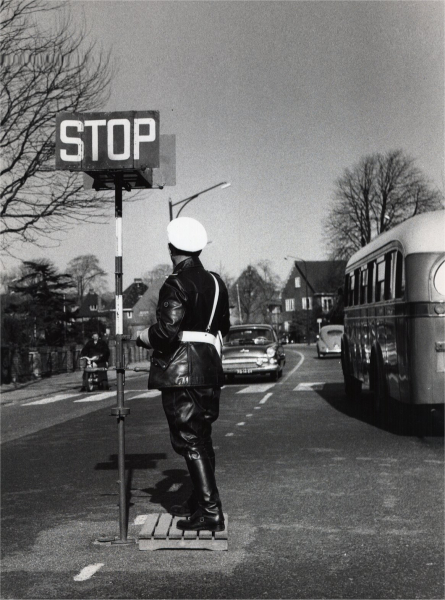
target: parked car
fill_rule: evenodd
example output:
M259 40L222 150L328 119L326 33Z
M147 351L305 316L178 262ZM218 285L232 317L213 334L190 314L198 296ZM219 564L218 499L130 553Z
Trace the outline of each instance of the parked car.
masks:
M223 369L228 382L232 381L236 375L257 374L268 374L274 382L282 375L285 364L285 352L277 337L276 332L270 324L247 324L232 326L224 341L222 356Z
M316 344L318 357L321 358L325 356L341 356L341 339L344 332L344 329L343 325L328 325L321 328Z

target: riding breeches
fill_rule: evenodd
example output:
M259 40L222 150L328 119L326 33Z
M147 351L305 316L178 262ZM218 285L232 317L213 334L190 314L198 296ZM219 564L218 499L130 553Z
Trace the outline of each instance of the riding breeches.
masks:
M218 418L219 410L220 388L182 388L162 388L162 400L170 431L170 436L173 449L179 454L190 460L202 458L214 459L214 453L211 436L212 430L212 424Z

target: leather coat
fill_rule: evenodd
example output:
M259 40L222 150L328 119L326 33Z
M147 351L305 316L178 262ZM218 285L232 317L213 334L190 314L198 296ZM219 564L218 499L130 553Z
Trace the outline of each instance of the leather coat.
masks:
M148 387L157 389L169 387L221 387L225 380L220 356L212 344L201 342L181 342L179 335L182 331L205 332L208 326L215 296L215 281L197 257L190 257L177 265L173 273L167 278L160 291L156 314L158 322L147 329L149 344L154 350L152 355ZM210 329L211 335L216 335L219 330L223 337L229 332L230 320L228 293L225 285L219 275L215 274L219 287L219 298Z

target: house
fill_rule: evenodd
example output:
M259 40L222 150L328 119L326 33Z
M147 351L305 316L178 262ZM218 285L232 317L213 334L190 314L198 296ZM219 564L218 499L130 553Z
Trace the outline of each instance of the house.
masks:
M149 286L133 307L133 315L131 321L128 321L128 333L133 337L135 336L136 332L144 329L156 322L156 309L158 301L160 289L165 281L166 277L160 277L150 282Z
M342 286L345 272L346 261L312 261L296 260L282 291L282 334L291 341L315 341L319 327L329 322L330 313L334 308L338 294L338 289Z
M134 311L135 307L146 291L148 287L142 280L141 278L135 278L132 284L124 290L122 294L123 314L123 325L124 333L127 334L131 332L134 315ZM115 313L115 297L110 303L108 309L113 316Z
M106 322L108 318L108 309L106 301L91 288L83 299L77 311L73 316L77 321L86 322L92 319L97 319L101 321Z

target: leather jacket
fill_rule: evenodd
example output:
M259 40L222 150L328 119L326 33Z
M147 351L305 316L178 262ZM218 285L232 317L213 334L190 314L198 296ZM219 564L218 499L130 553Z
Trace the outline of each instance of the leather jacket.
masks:
M152 355L148 387L157 389L168 387L221 387L225 381L220 357L214 345L203 342L181 342L179 333L183 331L206 332L212 310L215 296L215 281L197 257L190 257L177 265L173 273L167 278L160 291L156 314L157 323L151 326L147 332L149 344L154 350ZM219 297L210 330L211 335L215 335L220 331L223 337L228 333L230 326L229 302L227 289L220 276L214 273L219 285Z

